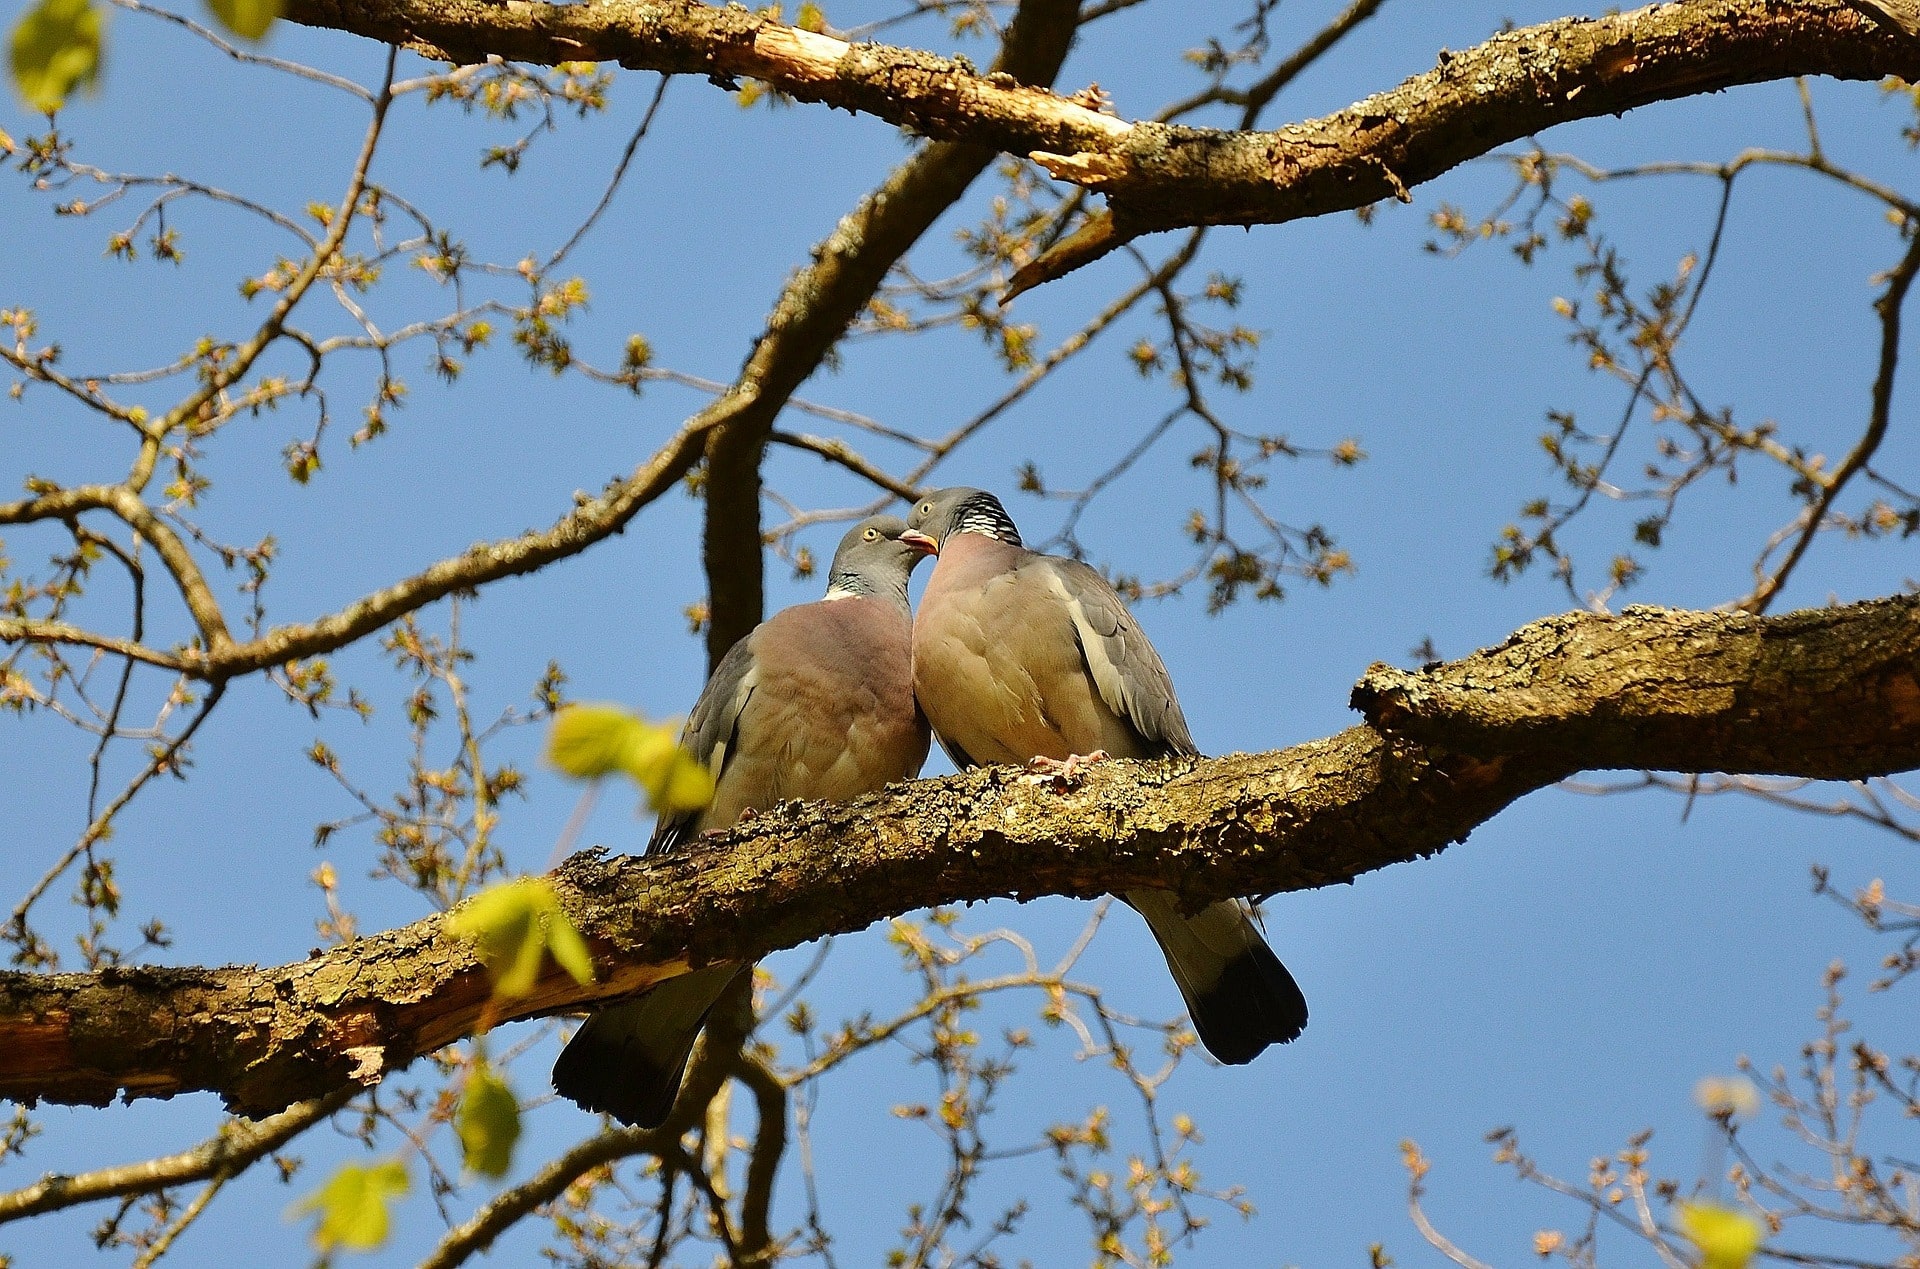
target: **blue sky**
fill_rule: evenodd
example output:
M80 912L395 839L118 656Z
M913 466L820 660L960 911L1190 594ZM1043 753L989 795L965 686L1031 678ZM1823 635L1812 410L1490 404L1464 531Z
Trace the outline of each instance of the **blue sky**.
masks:
M1269 936L1307 991L1314 1019L1303 1040L1238 1070L1188 1063L1163 1098L1199 1121L1205 1178L1244 1185L1261 1215L1246 1225L1222 1212L1191 1264L1353 1264L1379 1241L1405 1266L1437 1262L1407 1222L1397 1142L1417 1138L1435 1163L1428 1208L1454 1241L1495 1264L1521 1261L1536 1230L1579 1218L1490 1166L1484 1132L1512 1123L1546 1168L1574 1178L1639 1127L1655 1127L1656 1171L1692 1179L1706 1133L1690 1090L1740 1056L1795 1065L1834 957L1868 971L1885 948L1807 886L1809 864L1827 862L1844 888L1910 875L1892 837L1725 799L1587 798L1553 789L1531 796L1439 857L1268 905ZM1236 425L1318 446L1357 436L1371 457L1353 471L1308 461L1276 468L1270 503L1289 524L1324 523L1356 559L1354 575L1210 618L1196 593L1141 610L1208 753L1276 748L1351 726L1346 693L1371 661L1405 662L1421 639L1457 657L1569 602L1543 575L1503 587L1486 578L1489 543L1527 497L1559 492L1535 440L1548 407L1611 420L1619 390L1586 370L1549 305L1582 292L1565 247L1525 270L1496 245L1445 261L1420 249L1440 199L1483 211L1504 191L1504 172L1478 163L1417 191L1414 207L1213 235L1206 266L1246 280L1240 320L1264 333L1255 389L1223 402ZM668 384L626 394L528 368L501 346L448 388L401 354L414 391L390 434L296 488L277 472L278 453L310 420L293 407L220 438L204 522L239 541L275 532L283 553L269 595L276 621L318 614L469 543L538 525L650 452L704 398ZM575 343L603 363L641 331L662 367L731 379L789 269L907 149L888 125L819 108L741 109L723 92L679 80L613 208L572 262L593 288ZM321 905L306 876L325 858L369 928L420 917L418 899L366 877L375 849L361 833L312 849L313 826L354 809L300 755L323 737L376 792L404 777L403 682L370 646L334 661L382 709L373 726L295 709L263 683L245 684L209 725L193 778L143 796L115 837L129 914L169 920L174 963L279 962L305 955ZM1873 279L1899 252L1876 208L1796 176L1760 173L1744 186L1687 351L1701 395L1837 455L1863 425L1874 350ZM171 27L119 12L103 91L62 116L84 159L110 169L181 172L279 206L336 200L361 129L361 109L341 94L228 62ZM696 504L675 493L585 557L493 588L463 615L482 716L519 701L550 658L567 668L573 693L672 716L698 694L703 654L680 613L699 593ZM147 366L250 319L234 283L269 266L279 244L233 216L181 208L185 264L127 266L99 254L129 207L64 219L16 173L0 186L0 307L29 305L75 367ZM459 227L478 254L507 260L551 248L592 203L652 92L652 76L622 74L606 117L562 123L510 178L477 159L514 133L450 109L403 104L375 173ZM1171 403L1126 364L1145 317L1117 328L944 469L951 481L1000 489L1031 539L1051 534L1061 509L1012 492L1016 467L1030 458L1063 487L1091 478ZM889 1108L929 1096L923 1074L880 1052L828 1091L818 1119L822 1200L845 1264L873 1263L939 1174L932 1140ZM994 398L1006 384L971 337L945 330L916 341L861 341L806 398L936 434ZM1271 121L1314 116L1397 82L1498 28L1562 15L1562 5L1393 4L1281 97ZM1791 512L1780 479L1757 468L1686 503L1631 602L1710 607L1744 593L1758 546ZM1747 145L1798 146L1801 106L1791 84L1772 84L1577 125L1545 139L1601 163L1726 158ZM45 716L0 719L0 805L10 809L0 888L17 896L85 824L85 739ZM1199 82L1176 54L1235 18L1231 4L1145 5L1102 24L1074 53L1060 84L1101 83L1124 115L1146 114ZM220 1121L213 1097L122 1108L42 1108L43 1137L0 1169L0 1187L185 1147ZM1147 576L1185 564L1178 528L1202 491L1185 461L1192 434L1169 441L1090 512L1080 535L1097 561ZM251 1174L184 1237L171 1263L296 1262L304 1234L279 1212L351 1147L325 1128L299 1143L309 1167L291 1188ZM1707 244L1717 187L1681 177L1589 191L1643 287ZM0 408L0 478L108 479L122 470L114 436L38 391ZM1912 183L1902 105L1870 86L1813 83L1828 152L1893 184ZM1125 1089L1051 1032L1003 1112L1008 1144L1103 1101L1128 1115ZM1893 592L1915 571L1909 548L1834 540L1818 543L1777 610ZM1130 1010L1171 1014L1179 1002L1139 921L1116 913L1083 971ZM1044 1265L1086 1261L1086 1234L1044 1162L1012 1163L995 1193L1031 1192L1037 1211L1002 1251ZM825 1013L853 1014L901 996L880 931L840 939L812 998ZM1017 301L1013 314L1058 339L1131 278L1117 257ZM543 869L575 794L542 771L502 829L515 868ZM84 1262L97 1209L0 1230L21 1266ZM1084 906L1048 900L969 911L967 928L1014 927L1057 953L1080 927ZM282 28L268 50L368 80L382 52L346 37ZM770 482L802 506L840 505L859 491L810 456L775 453ZM535 1109L515 1180L593 1125L570 1105ZM1591 567L1626 547L1637 508L1604 508L1568 536ZM418 1194L379 1265L416 1260L442 1226ZM1884 1047L1913 1051L1912 1011L1861 1000L1865 1031ZM647 826L607 798L585 840L637 850ZM926 277L956 265L950 232L977 214L978 199L932 232L915 266ZM1912 478L1919 454L1901 390L1883 469ZM1276 14L1276 45L1299 40L1341 6L1298 0ZM772 563L769 608L817 595ZM8 534L15 566L35 570L50 541ZM526 1229L495 1251L495 1264L532 1263ZM392 280L394 312L425 296L417 274ZM520 731L496 751L531 766L537 736ZM9 99L0 122L16 139L40 127ZM541 1079L551 1041L517 1069L523 1094ZM1032 1023L1028 1001L997 1006L996 1025ZM823 526L804 539L825 554L840 530ZM790 977L811 952L773 962Z

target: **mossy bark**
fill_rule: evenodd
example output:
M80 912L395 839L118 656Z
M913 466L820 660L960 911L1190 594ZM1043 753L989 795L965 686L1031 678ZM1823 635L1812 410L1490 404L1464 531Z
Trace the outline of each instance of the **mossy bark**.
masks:
M556 969L497 1020L552 1014L633 992L694 962L751 958L922 907L1000 897L1087 896L1145 886L1177 891L1189 902L1321 887L1446 849L1522 795L1586 768L1651 768L1855 779L1920 767L1920 598L1902 597L1774 618L1636 608L1614 617L1579 614L1544 619L1468 659L1411 672L1375 665L1353 694L1367 722L1333 737L1280 751L1218 758L1097 763L1070 787L1006 767L899 785L847 804L790 804L677 854L651 858L578 854L553 875L564 905L594 947L601 981L584 989ZM470 1032L486 1008L490 986L470 948L444 935L438 916L278 968L129 968L93 974L0 974L0 1096L76 1103L214 1089L233 1109L256 1117L354 1082L366 1083Z

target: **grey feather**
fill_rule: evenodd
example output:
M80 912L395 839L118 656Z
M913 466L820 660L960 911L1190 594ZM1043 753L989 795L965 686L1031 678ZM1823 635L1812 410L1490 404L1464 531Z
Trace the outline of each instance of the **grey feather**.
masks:
M737 728L758 681L758 665L753 649L757 628L729 650L709 680L687 720L679 743L710 769L717 780L725 773L729 751L737 746ZM707 807L659 817L647 849L648 853L668 851L696 834Z
M940 558L915 622L915 688L939 741L958 765L1066 758L1103 749L1114 757L1147 758L1198 753L1166 668L1113 586L1083 562L1028 551L997 498L976 489L954 488L930 494L909 516L909 526L939 546ZM1184 917L1172 893L1142 889L1123 897L1147 919L1206 1049L1229 1065L1248 1062L1268 1045L1297 1038L1307 1021L1307 1004L1295 981L1260 936L1244 903L1228 899Z
M1144 757L1198 753L1165 666L1110 584L1083 561L1040 555L1050 571L1072 616L1085 664L1102 699L1114 712L1129 721L1140 735Z

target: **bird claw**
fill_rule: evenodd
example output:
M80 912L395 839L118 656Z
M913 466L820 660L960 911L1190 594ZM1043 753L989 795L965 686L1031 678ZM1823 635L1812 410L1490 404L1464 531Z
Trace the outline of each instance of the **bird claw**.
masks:
M1095 750L1087 754L1071 754L1064 760L1039 755L1028 762L1029 773L1021 777L1022 781L1039 785L1049 784L1062 789L1072 788L1081 783L1085 768L1096 762L1108 759L1109 755L1103 750Z
M731 826L712 828L701 830L697 836L701 839L716 839L724 836L737 827L745 824L758 817L760 813L757 809L749 807L743 809Z

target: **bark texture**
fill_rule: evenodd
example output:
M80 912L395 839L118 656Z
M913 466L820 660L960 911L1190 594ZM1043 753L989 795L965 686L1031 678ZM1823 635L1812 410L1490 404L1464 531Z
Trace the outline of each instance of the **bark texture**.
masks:
M1920 76L1920 41L1906 33L1920 18L1913 0L1687 0L1593 18L1567 18L1499 34L1465 52L1441 51L1436 67L1334 114L1270 131L1226 131L1116 118L1001 73L981 74L963 60L806 32L732 6L723 9L687 1L493 4L475 0L288 0L289 19L404 45L435 57L468 63L492 55L530 62L594 59L655 71L761 79L797 99L874 115L928 136L1032 156L1058 177L1108 195L1109 210L1018 273L1013 293L1075 269L1141 234L1194 225L1280 223L1396 198L1472 158L1562 123L1747 84L1807 75L1859 80Z
M1177 890L1188 902L1320 887L1445 849L1520 796L1580 770L1619 767L1859 778L1920 767L1920 597L1901 597L1775 618L1634 608L1614 618L1574 613L1530 624L1497 647L1414 673L1375 665L1353 693L1366 724L1284 751L1221 758L1097 764L1069 788L1004 767L904 785L846 804L791 804L681 853L654 858L575 855L554 876L562 901L594 946L601 981L583 990L556 969L499 1020L554 1013L632 992L693 962L751 958L928 905L1056 894L1087 896L1145 886ZM256 1117L355 1082L367 1083L469 1032L488 998L488 981L469 948L443 934L438 916L278 968L126 969L91 975L0 974L0 1096L76 1103L214 1089L232 1109Z

